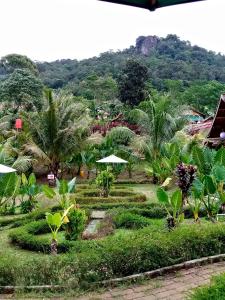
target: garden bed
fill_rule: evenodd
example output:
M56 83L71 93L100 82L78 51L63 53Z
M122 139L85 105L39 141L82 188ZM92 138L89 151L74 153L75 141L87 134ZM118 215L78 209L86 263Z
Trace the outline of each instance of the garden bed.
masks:
M118 277L128 276L134 274L157 269L163 267L181 263L188 260L224 253L225 253L225 229L224 224L213 224L207 222L200 224L182 225L171 232L167 231L158 225L151 225L145 228L125 233L121 233L96 241L76 241L71 248L69 253L55 257L50 255L37 257L28 256L21 260L12 260L7 252L0 255L0 285L33 285L52 284L73 285L73 287L84 287L90 283ZM34 225L33 232L37 232Z

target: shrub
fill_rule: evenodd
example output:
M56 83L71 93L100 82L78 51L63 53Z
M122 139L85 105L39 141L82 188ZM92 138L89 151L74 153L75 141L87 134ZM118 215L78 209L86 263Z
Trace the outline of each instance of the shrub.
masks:
M112 190L107 198L99 196L99 192L95 189L91 190L86 191L86 190L81 191L75 195L74 195L76 203L82 204L101 203L108 203L129 202L143 202L147 200L146 195L142 193L138 193L134 192L131 190L124 189L120 190Z
M108 197L110 191L113 183L115 180L114 175L108 170L103 170L102 172L98 174L95 181L97 186L101 189L101 193L103 197Z
M22 214L25 214L31 212L34 206L33 202L29 200L24 200L26 201L22 201L20 205L20 209Z
M16 244L20 247L24 249L47 253L50 253L50 241L49 237L37 237L38 234L49 233L50 231L49 227L46 220L38 220L40 221L35 221L28 224L23 227L21 227L10 232L9 237L12 243ZM58 244L58 252L64 252L68 251L71 247L72 245L67 241L63 241Z
M113 220L115 224L116 228L120 228L137 229L142 228L150 225L151 223L150 219L147 218L139 215L128 212L122 212L121 214L117 214L114 218Z
M68 240L76 240L79 238L85 227L85 222L86 224L87 218L85 212L85 211L78 208L71 210L68 215L69 221L65 226L64 224L65 232L65 238Z
M170 232L163 230L158 227L151 226L131 232L108 237L97 241L80 241L72 242L66 241L60 245L65 247L61 253L65 251L66 246L73 251L65 255L58 255L55 259L53 258L40 256L23 260L10 260L9 254L1 252L0 259L0 284L5 285L20 284L24 285L45 284L73 284L73 286L89 286L89 284L101 280L143 272L202 257L219 254L225 252L225 229L224 224L207 224L202 224L182 225ZM37 237L31 235L26 238L32 240L26 244L35 246L37 242ZM39 251L43 251L39 245ZM30 238L36 238L35 241Z

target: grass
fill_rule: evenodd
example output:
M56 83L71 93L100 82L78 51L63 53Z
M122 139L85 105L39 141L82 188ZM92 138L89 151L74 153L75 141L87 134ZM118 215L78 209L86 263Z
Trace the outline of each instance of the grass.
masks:
M152 203L158 202L156 195L156 191L158 187L157 185L151 184L127 184L127 186L132 188L135 192L141 192L146 195L148 203L149 202L154 202Z
M191 300L225 300L225 274L221 274L223 275L219 275L212 278L211 283L210 285L199 288L198 287L190 297Z

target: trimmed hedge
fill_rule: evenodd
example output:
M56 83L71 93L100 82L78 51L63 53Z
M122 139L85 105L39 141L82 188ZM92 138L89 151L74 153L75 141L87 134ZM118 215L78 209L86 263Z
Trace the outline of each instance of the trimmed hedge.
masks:
M118 190L114 190L110 191L109 196L114 197L125 197L137 195L145 195L141 193L137 193L131 190L123 189L122 190L116 189ZM96 190L92 189L94 190L83 191L79 192L78 195L82 195L84 197L99 197L100 193L100 191L95 189Z
M112 209L120 211L125 209L127 211L144 216L144 217L153 218L164 218L168 215L164 207L158 203L138 202L122 202L120 203L96 203L91 205L89 204L85 205L85 204L81 205L82 208L87 209L92 209L105 210ZM185 218L193 218L193 214L189 207L186 207L184 210ZM200 210L199 215L201 217L206 217L207 213L204 208Z
M10 240L12 243L17 245L23 249L47 253L50 253L50 242L49 238L45 237L37 237L36 235L38 234L49 233L50 231L49 227L46 221L47 220L38 220L40 221L35 221L28 224L23 227L14 230L10 232L9 236ZM64 241L59 243L58 246L58 252L61 253L67 252L72 246L72 242L66 240Z
M146 197L144 194L140 193L135 193L131 195L127 196L110 196L106 198L97 196L96 197L90 196L84 196L81 193L77 194L76 194L74 198L77 204L85 204L108 203L115 203L134 202L142 202L146 201Z
M148 226L152 224L150 219L147 218L139 215L128 212L123 212L121 213L116 215L113 219L114 223L117 229L118 228L137 229L142 228Z
M21 284L25 285L57 284L65 284L78 287L82 286L87 287L91 283L106 279L124 276L147 271L202 257L225 253L225 228L224 224L219 224L206 223L202 224L183 225L170 232L163 230L158 227L150 226L136 231L109 237L96 241L82 241L76 242L70 253L63 255L59 255L55 258L50 256L42 256L20 260L10 260L10 255L1 251L0 260L0 285L8 285Z
M45 213L48 211L52 211L49 209L50 210L44 209L40 210L36 210L28 214L18 215L19 216L14 216L10 218L1 217L0 220L0 227L2 227L10 225L11 228L16 227L18 227L26 224L32 221L41 219L45 218ZM54 209L53 207L52 209Z

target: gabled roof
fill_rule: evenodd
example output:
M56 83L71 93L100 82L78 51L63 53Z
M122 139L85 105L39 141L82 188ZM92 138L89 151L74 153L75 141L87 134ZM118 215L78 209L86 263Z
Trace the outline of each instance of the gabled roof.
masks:
M210 139L219 138L222 131L225 131L225 94L222 94L220 98L219 105L218 105L216 113L214 119L212 123L212 126L210 130L209 134L207 138Z
M148 9L152 11L156 9L157 8L179 4L181 4L199 1L205 1L203 0L99 0L102 1L110 2L114 3L128 5L143 8Z

